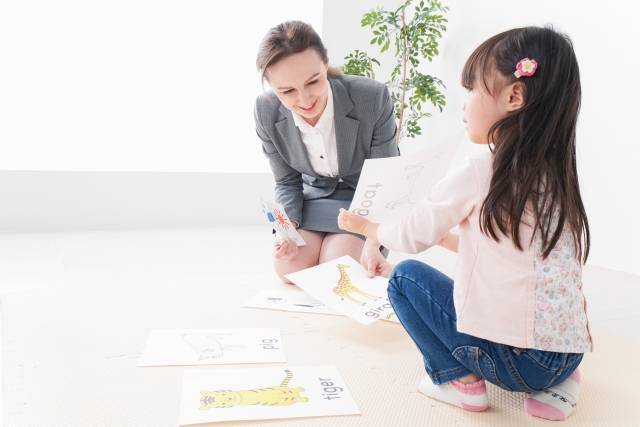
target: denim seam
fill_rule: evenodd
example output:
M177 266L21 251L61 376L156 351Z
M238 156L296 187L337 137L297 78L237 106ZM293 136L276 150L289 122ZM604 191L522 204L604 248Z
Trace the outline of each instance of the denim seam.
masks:
M434 371L433 375L427 372L428 375L432 380L441 378L442 376L454 374L468 369L462 364L460 366L443 371ZM400 323L409 335L423 357L423 359L428 365L428 362L422 351L415 340L404 325L400 316L397 316ZM395 287L392 278L389 282L389 286ZM393 302L389 298L389 302L395 312L395 307L393 307ZM433 370L430 365L429 364L429 368ZM432 297L429 295L430 299Z
M428 362L425 357L420 348L417 344L416 340L413 337L403 323L401 318L397 314L395 307L393 307L393 303L389 297L389 302L397 316L400 323L407 333L411 338L419 352L423 357L423 361L428 364ZM392 282L393 280L393 279L389 281L389 285L387 286L393 286ZM427 370L427 373L431 379L433 377ZM429 368L431 368L430 365Z
M505 345L501 344L500 346L503 357L506 365L508 369L511 376L517 384L523 391L528 392L533 392L534 390L529 387L524 381L520 375L510 354L509 355L509 351Z
M478 347L472 346L464 346L457 349L453 354L454 357L459 360L459 357L464 353L472 354L472 361L475 368L475 373L477 374L486 380L497 385L503 389L510 390L507 386L498 379L497 372L495 366L495 364L491 358L485 351ZM491 378L486 378L482 371L479 361L480 352L482 352L482 357L489 373Z
M482 371L480 367L479 360L479 351L478 347L472 347L472 358L475 368L476 368L476 372L481 373ZM496 376L492 374L492 370L489 366L488 370L492 379Z
M533 360L542 367L548 370L553 371L555 369L547 364L541 362L541 361L528 351L530 349L524 349L523 353L525 354Z
M478 356L480 356L480 352L481 350L483 354L482 356L485 360L485 364L487 365L489 372L492 378L491 380L501 386L502 388L509 389L505 384L501 382L498 378L496 369L495 364L491 358L487 353L482 350L478 348Z
M568 357L568 353L564 353L563 361L560 367L556 372L552 378L543 389L545 389L549 388L564 371L564 369L566 365Z
M578 365L580 364L583 358L583 354L579 353L576 354L580 354L580 357L577 357L572 360L572 361L567 363L565 367L565 370L577 364ZM574 370L577 369L578 366L577 365L574 369ZM569 360L569 357L568 358Z
M439 371L435 372L432 378L438 379L461 372L468 369L466 367L462 366L463 367L454 368L450 370L444 371Z
M396 277L401 278L405 280L410 281L419 289L425 294L428 295L429 299L433 302L434 305L438 307L441 311L447 318L452 319L446 312L441 305L438 304L435 300L431 294L424 289L416 282L412 279L408 277L399 275L397 275L393 278L395 279ZM457 319L453 322L456 326L457 324ZM395 281L394 280L394 285L395 285Z
M490 363L486 360L483 361L487 366L487 368L491 377L492 377L492 380L497 380L497 376L492 362ZM478 372L481 372L480 365L480 357L484 358L485 359L485 355L480 355L479 349L476 348L476 358L475 356Z
M460 367L453 368L446 370L442 371L438 371L441 377L442 376L447 375L459 372L468 369L464 366L458 366Z

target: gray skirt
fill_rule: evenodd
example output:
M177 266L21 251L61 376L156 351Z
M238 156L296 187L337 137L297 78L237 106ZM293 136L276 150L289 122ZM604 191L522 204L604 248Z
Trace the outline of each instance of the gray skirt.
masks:
M367 238L361 235L342 230L338 227L337 218L341 207L348 210L355 193L355 190L345 183L339 182L334 192L328 196L321 198L304 201L302 209L302 222L299 229L332 233L351 234L364 240ZM381 247L380 251L386 258L389 251L385 247Z
M304 200L302 210L302 222L300 225L300 229L325 232L347 234L352 234L365 240L365 237L358 234L350 233L339 228L337 221L340 208L349 209L350 205L356 191L343 182L339 182L334 192L326 197L309 200Z

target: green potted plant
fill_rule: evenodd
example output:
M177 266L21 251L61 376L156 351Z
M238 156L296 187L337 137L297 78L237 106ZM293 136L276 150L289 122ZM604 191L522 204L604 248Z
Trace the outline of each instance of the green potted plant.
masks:
M439 55L438 42L446 28L447 19L443 15L450 9L437 0L422 0L416 7L412 18L407 20L406 10L415 0L407 0L396 11L387 11L379 8L364 14L361 23L362 27L371 26L374 36L370 43L379 45L381 53L387 51L393 42L397 62L386 84L389 88L395 109L398 125L397 144L406 136L413 137L422 133L418 123L420 119L432 116L429 112L423 111L423 103L429 101L442 112L445 102L445 98L438 88L445 88L444 83L436 77L421 73L418 69L421 58L432 61L433 57ZM381 65L378 60L369 56L366 52L357 50L345 58L346 62L341 67L342 73L375 78L373 64Z

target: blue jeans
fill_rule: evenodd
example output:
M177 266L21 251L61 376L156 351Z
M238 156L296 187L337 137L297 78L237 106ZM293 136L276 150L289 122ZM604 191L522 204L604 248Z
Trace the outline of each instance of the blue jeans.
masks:
M509 391L526 392L541 391L562 382L577 368L583 357L583 353L561 353L519 348L493 342L462 333L457 331L457 320L453 300L453 280L432 267L414 260L398 263L390 276L388 294L396 314L422 354L427 372L434 384L440 384L461 378L473 373L498 386Z

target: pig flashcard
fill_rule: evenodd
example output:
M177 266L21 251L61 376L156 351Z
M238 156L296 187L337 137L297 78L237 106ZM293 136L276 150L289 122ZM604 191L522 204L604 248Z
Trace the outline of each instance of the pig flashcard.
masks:
M137 366L194 365L202 365L248 363L265 363L286 362L279 329L273 328L265 329L219 329L197 330L171 330L151 331L145 347Z
M265 202L265 200L261 199L262 210L268 220L277 234L284 238L290 238L299 246L307 245L306 243L297 231L294 225L287 215L282 205L278 203Z
M265 289L245 303L242 307L247 307L271 309L296 312L313 313L340 315L337 311L327 306L322 302L316 299L302 290L295 287L291 286L292 290L269 289Z
M208 370L198 369L185 370L184 375L179 424L183 425L227 421L239 421L360 414L359 410L338 372L334 366L311 366L309 367L287 367L277 368Z
M394 311L388 299L387 290L388 280L379 276L369 278L366 269L348 255L343 257L305 270L286 275L286 277L313 297L339 312L364 324L369 324L385 317Z

